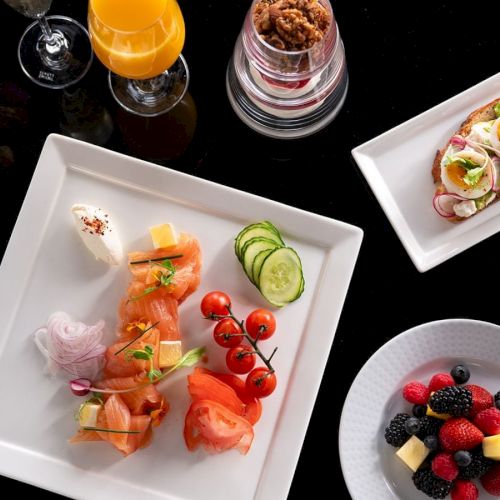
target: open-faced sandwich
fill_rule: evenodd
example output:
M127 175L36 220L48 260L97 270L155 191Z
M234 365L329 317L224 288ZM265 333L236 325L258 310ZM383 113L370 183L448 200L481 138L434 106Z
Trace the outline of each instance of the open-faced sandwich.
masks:
M465 219L481 211L500 197L500 97L471 113L454 136L450 139L445 147L437 152L432 169L432 174L437 188L433 203L435 210L443 217L455 222Z

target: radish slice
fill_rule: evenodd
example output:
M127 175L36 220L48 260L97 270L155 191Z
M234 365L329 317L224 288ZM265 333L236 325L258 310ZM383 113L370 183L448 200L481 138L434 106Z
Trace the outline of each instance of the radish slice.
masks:
M450 193L440 193L435 195L433 201L433 205L435 209L439 215L446 218L455 217L456 215L453 209L454 206L461 201L467 200L467 198L462 197L462 196Z
M78 396L84 396L88 394L90 392L91 384L90 380L82 378L78 379L77 379L70 381L70 388L73 393L74 394Z
M464 149L467 143L467 142L462 136L456 135L451 138L450 143L454 146L462 150Z

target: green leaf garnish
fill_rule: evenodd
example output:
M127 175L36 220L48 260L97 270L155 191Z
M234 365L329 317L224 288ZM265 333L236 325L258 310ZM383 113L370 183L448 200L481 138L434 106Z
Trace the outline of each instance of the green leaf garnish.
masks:
M480 166L480 165L474 162L469 159L461 158L454 158L452 163L459 163L460 165L461 166L467 170L475 169Z
M150 261L151 266L156 266L160 268L159 273L160 273L159 280L159 284L153 287L150 287L144 290L140 295L128 298L129 300L134 301L138 300L147 295L157 290L162 286L167 286L171 284L176 271L175 267L172 263L170 259L163 259L160 264ZM164 274L163 269L167 270L169 274Z
M466 184L470 186L475 186L480 180L486 168L482 167L478 167L468 170L467 172L463 179Z
M162 372L160 370L152 369L147 374L149 380L153 381L158 378L162 376Z
M500 117L500 102L498 103L494 106L494 111L496 116L499 117Z
M136 296L130 297L129 301L134 301L138 300L151 293L159 289L159 286L154 286L156 287L150 287L145 289L140 295Z
M169 371L172 371L178 368L183 367L190 367L197 363L202 357L206 351L205 347L199 347L191 350L186 353Z
M117 355L126 349L131 345L137 341L139 339L146 333L157 326L158 325L160 321L159 321L147 328L141 331L141 333L134 338L124 346L120 349L113 354Z

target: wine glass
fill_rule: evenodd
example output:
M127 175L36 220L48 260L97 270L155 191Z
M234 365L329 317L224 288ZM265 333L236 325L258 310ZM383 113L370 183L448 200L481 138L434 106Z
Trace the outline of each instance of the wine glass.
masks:
M63 16L52 16L46 17L46 13L50 9L52 0L4 0L6 4L25 16L36 20L25 31L20 41L18 49L18 56L21 67L26 75L34 82L44 87L59 89L75 84L86 74L92 62L93 54L87 30L79 23L73 19Z
M141 116L156 116L171 110L183 97L187 89L189 78L189 72L185 61L181 54L185 37L185 28L182 13L176 0L90 0L88 21L91 40L94 51L101 62L110 70L109 83L111 91L116 100L125 110Z

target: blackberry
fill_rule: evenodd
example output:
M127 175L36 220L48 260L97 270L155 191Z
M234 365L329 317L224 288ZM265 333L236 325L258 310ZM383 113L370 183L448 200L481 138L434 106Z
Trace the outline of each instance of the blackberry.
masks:
M495 405L497 409L500 409L500 391L498 391L495 395L494 397Z
M464 467L459 467L459 479L469 480L481 477L483 475L488 471L495 462L488 458L483 456L481 446L471 452L471 462L468 466Z
M428 436L437 436L441 427L444 423L444 421L440 419L430 416L426 416L420 419L420 431L416 434L419 439L424 440Z
M452 368L452 369L450 373L456 384L464 384L469 380L470 376L470 372L466 365L457 365Z
M413 474L412 478L416 488L428 496L435 499L444 499L450 492L454 482L444 480L438 477L429 469L420 469Z
M388 426L385 430L385 439L387 443L395 447L400 447L409 439L409 435L405 429L405 424L410 415L403 413L398 413L391 421Z
M434 412L439 413L446 413L457 417L467 415L472 406L472 394L470 390L466 388L457 386L449 386L435 392L431 397L429 401L429 405Z

